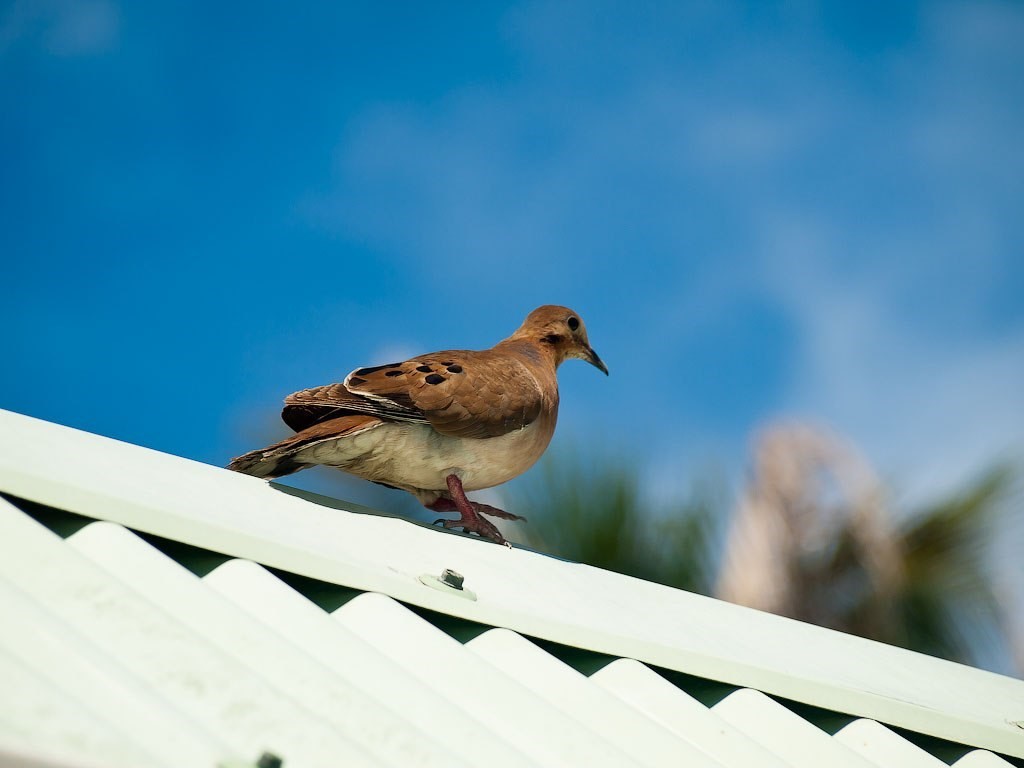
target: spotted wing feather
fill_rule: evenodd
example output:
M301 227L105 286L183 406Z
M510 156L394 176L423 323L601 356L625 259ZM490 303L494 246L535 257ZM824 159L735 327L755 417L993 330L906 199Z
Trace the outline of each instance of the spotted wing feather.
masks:
M476 438L496 437L524 427L538 418L544 405L540 386L528 369L513 358L496 356L490 351L478 352L461 350L427 355L403 363L355 370L347 377L344 386L350 394L377 402L400 406L421 414L440 433L455 437Z
M406 398L372 398L351 392L344 384L332 384L300 391L286 397L282 417L286 424L297 432L326 421L348 415L371 415L386 421L401 421L415 423L428 423L425 415Z

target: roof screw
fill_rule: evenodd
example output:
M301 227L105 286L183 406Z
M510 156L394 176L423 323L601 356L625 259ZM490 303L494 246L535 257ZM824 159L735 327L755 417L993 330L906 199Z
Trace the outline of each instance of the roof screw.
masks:
M278 756L270 752L263 752L256 764L257 768L282 768L283 764L283 760Z
M440 581L448 586L458 590L463 590L464 577L460 574L450 569L444 569L440 576Z

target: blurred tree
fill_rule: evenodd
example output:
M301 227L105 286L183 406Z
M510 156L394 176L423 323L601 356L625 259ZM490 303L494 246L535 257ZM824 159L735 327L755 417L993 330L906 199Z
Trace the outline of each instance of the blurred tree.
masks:
M850 444L824 429L798 424L779 424L763 430L755 441L752 473L736 507L716 588L717 597L962 662L980 663L980 652L1010 635L1004 608L997 598L988 561L992 532L997 515L1014 488L1013 473L1001 466L991 470L947 499L897 516L885 488L867 462Z
M911 514L899 530L899 542L903 557L905 584L899 596L899 613L903 619L889 641L948 658L972 660L974 644L993 634L1006 638L1013 634L1006 610L993 585L989 544L1000 510L1014 506L1019 499L1019 487L1015 473L1007 466L996 466L954 495Z
M898 537L886 507L884 491L875 473L854 447L827 431L799 424L780 424L761 431L754 440L751 472L735 508L715 594L730 601L841 630L881 639L896 619L890 613L905 582Z
M715 553L725 518L725 484L711 480L699 486L687 499L670 507L654 502L642 490L641 474L635 462L627 457L595 454L594 449L565 449L549 454L535 471L511 490L514 503L508 507L527 511L530 523L520 529L531 546L554 555L687 590L708 593L713 583Z
M639 468L630 460L583 448L551 454L518 490L518 508L532 510L528 542L542 551L642 578L706 594L954 660L982 665L982 649L1009 645L1006 612L995 591L988 559L996 517L1018 488L1014 473L1004 467L994 468L947 499L897 516L888 492L866 460L849 443L823 429L783 423L761 431L754 441L752 470L733 506L723 483L704 483L682 503L658 505L644 496Z

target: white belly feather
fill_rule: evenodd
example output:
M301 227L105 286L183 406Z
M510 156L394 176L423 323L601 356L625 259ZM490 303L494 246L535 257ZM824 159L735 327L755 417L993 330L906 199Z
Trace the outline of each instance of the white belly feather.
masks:
M445 490L447 475L454 473L459 476L466 490L477 490L501 484L519 475L535 463L547 447L551 432L540 428L539 422L498 437L479 439L450 437L440 434L428 425L390 422L383 422L361 433L312 445L298 454L299 461L334 466L369 480L384 483L408 490Z

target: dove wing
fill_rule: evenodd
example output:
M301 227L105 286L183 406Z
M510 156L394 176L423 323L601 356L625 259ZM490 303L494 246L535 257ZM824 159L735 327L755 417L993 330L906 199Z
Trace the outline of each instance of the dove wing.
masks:
M287 397L283 418L294 429L303 429L328 419L352 413L373 415L386 420L429 424L440 433L454 437L475 438L496 437L529 425L541 414L543 403L541 387L529 369L516 359L491 353L460 350L429 354L405 362L357 369L346 377L345 382L301 391Z

